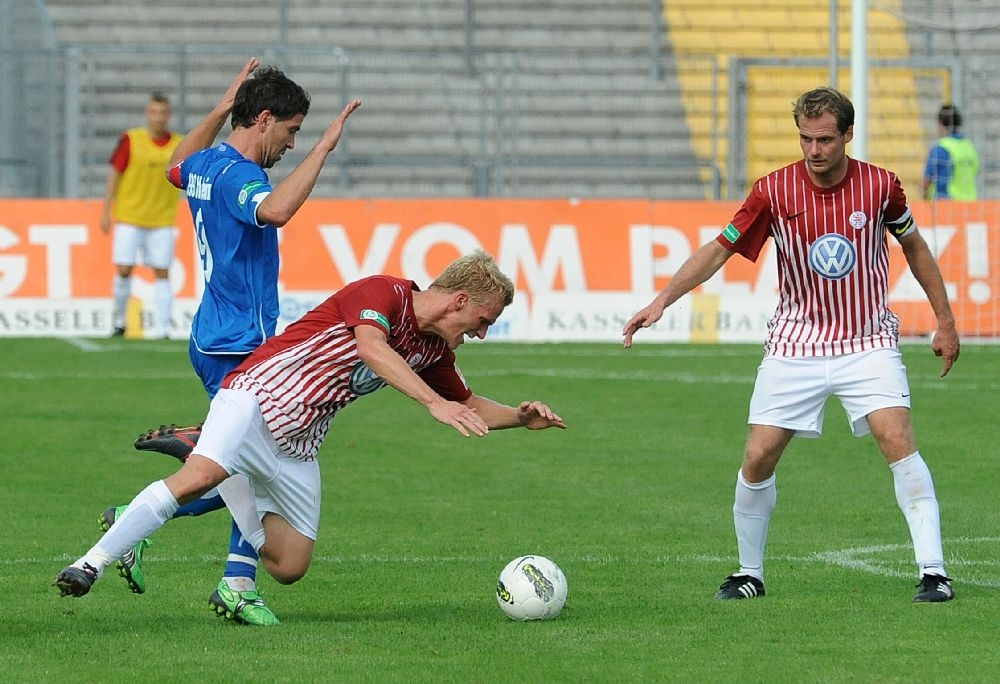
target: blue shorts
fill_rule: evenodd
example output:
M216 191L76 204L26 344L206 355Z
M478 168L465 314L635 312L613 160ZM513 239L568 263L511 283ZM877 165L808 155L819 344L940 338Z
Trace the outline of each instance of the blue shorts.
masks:
M202 381L209 398L213 398L217 393L225 376L249 356L249 353L227 354L207 354L200 351L192 338L189 343L189 357L194 370Z

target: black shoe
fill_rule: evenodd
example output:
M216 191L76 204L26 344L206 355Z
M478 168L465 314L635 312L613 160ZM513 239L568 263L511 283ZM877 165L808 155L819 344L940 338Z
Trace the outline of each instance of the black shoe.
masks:
M58 588L61 596L68 596L81 597L88 593L91 587L98 577L98 570L86 562L81 569L74 566L69 566L63 569L51 583Z
M123 327L114 327L111 337L122 337L125 335L126 329Z
M194 426L179 427L175 424L167 425L161 425L156 429L149 430L140 435L134 443L135 449L155 451L176 458L184 463L197 443L200 436L203 422Z
M715 597L720 600L752 598L765 595L765 589L762 581L749 575L733 574L726 578Z
M920 589L913 599L913 602L946 602L954 599L955 595L951 585L951 578L937 574L923 574L920 583L916 586Z

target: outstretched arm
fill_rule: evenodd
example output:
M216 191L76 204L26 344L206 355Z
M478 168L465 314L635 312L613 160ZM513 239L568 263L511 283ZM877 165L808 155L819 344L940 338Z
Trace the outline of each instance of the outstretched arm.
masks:
M286 178L273 188L257 210L258 221L279 227L286 224L306 200L313 189L328 156L335 149L341 138L345 124L349 116L362 105L360 100L353 100L345 106L336 119L332 121L320 139L301 162Z
M924 291L936 317L938 328L932 340L932 348L936 356L942 357L944 362L941 377L946 376L959 356L960 344L954 316L948 300L947 294L940 270L934 257L922 236L918 231L899 239L903 252L911 271Z
M631 348L633 335L641 328L649 328L661 318L665 309L687 293L707 280L720 269L733 253L723 247L718 241L713 240L700 248L683 263L669 283L653 300L650 304L636 313L623 327L624 348Z
M370 325L359 325L354 328L359 358L384 381L402 393L412 398L425 407L436 420L452 427L464 436L472 434L482 436L488 433L489 427L484 419L479 416L474 409L462 403L446 400L435 392L407 363L398 353L389 346L385 334L379 329Z
M230 85L222 99L211 112L184 137L176 148L167 165L168 172L173 167L195 152L211 146L232 110L237 90L247 78L259 65L259 61L255 58L250 58L245 64Z
M545 404L539 401L523 401L516 407L508 406L487 398L476 395L472 395L469 399L464 402L466 406L473 408L491 429L501 429L517 427L524 427L530 430L535 430L553 427L565 429L566 425L562 418L555 413Z

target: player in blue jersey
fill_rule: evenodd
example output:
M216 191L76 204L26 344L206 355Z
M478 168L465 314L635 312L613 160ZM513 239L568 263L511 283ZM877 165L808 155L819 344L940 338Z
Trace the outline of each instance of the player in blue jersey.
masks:
M266 173L293 145L311 104L307 92L278 69L249 59L218 105L183 139L168 164L167 178L187 195L204 274L205 290L193 320L189 349L190 359L210 398L215 396L225 375L275 332L278 313L277 278L279 265L277 228L286 224L309 196L329 154L337 147L347 118L362 104L358 100L349 102L298 166L281 182L272 187ZM219 614L242 624L269 625L279 622L258 593L255 581L259 557L234 522L224 577L210 597L210 607ZM137 448L160 450L184 460L198 437L198 429L178 430L162 427L139 438ZM249 480L238 475L204 497L179 508L174 517L199 515L224 507L223 497L249 491ZM133 591L141 594L146 588L141 569L142 552L148 544L145 539L116 564ZM125 506L106 509L99 522L107 530ZM229 116L233 129L224 143L211 146Z

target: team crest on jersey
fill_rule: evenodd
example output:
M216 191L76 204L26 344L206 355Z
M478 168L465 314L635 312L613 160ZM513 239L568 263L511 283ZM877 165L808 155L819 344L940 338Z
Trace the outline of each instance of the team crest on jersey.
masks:
M359 396L365 395L373 392L383 387L386 383L381 377L376 374L364 363L358 363L351 372L349 379L349 387L351 392Z
M831 280L838 280L847 276L854 268L857 262L857 256L855 244L840 234L828 234L822 236L809 246L809 263L812 270L822 277Z
M857 230L864 228L868 222L868 217L863 211L857 210L852 212L848 220L850 226Z

